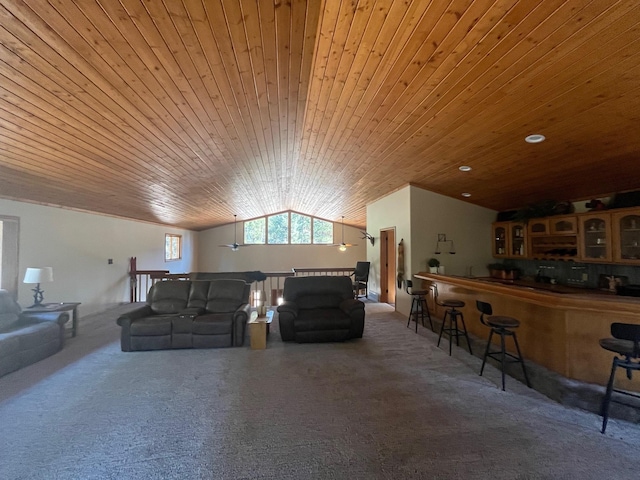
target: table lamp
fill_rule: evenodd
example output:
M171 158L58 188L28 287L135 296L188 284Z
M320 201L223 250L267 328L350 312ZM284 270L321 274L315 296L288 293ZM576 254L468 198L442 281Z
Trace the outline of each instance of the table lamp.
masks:
M45 267L41 268L27 268L23 282L26 284L38 284L31 290L34 291L34 304L30 308L41 306L43 298L44 291L40 289L40 283L53 281L53 274L52 267Z

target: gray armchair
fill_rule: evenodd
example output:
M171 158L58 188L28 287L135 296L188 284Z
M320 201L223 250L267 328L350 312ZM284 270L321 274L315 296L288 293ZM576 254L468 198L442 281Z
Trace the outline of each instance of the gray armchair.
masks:
M353 286L350 277L314 276L308 277L289 277L285 279L283 291L284 302L278 308L280 333L283 341L314 342L342 341L363 336L365 312L363 302L353 298Z

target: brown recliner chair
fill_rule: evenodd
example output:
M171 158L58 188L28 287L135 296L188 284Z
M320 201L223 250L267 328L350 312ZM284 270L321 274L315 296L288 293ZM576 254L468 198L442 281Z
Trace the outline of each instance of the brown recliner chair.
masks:
M353 286L349 277L329 276L310 276L306 277L289 277L285 279L283 291L284 302L277 308L279 315L279 329L283 341L314 342L342 341L354 338L361 338L363 334L365 313L363 302L353 298Z

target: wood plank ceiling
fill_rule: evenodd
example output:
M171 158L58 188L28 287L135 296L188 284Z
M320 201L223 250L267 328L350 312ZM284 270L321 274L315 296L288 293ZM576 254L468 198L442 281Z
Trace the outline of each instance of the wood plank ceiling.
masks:
M0 0L0 197L127 217L198 230L225 223L290 209L359 226L366 225L365 205L409 183L499 211L549 199L574 200L640 188L640 10L636 0L451 0L421 1L357 0ZM525 135L543 133L548 141L535 146L524 142ZM459 165L471 165L472 172L460 173Z

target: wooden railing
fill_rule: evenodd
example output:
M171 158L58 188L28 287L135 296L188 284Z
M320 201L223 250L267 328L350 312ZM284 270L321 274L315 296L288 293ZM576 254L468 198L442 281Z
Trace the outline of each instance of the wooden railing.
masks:
M355 270L355 267L334 267L332 268L293 268L292 270L296 276L319 276L317 275L326 276L348 276L352 275Z
M276 272L264 272L266 279L252 283L250 302L253 307L263 294L260 292L265 292L265 306L276 306L281 302L284 279L291 276L315 276L319 275L330 276L350 276L353 272L355 267L335 267L333 268L294 268L290 271ZM157 281L178 280L187 280L191 277L189 273L172 274L167 270L137 270L136 259L134 256L130 261L129 275L130 279L130 302L145 302L149 290Z

